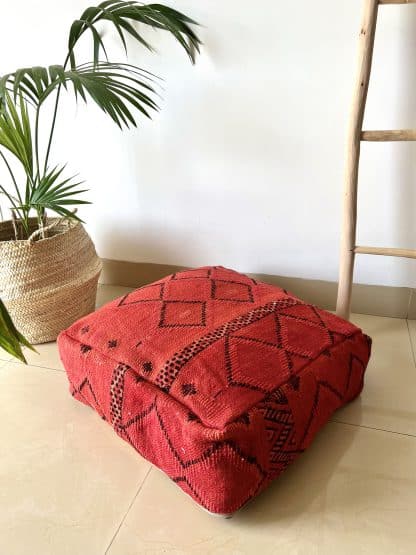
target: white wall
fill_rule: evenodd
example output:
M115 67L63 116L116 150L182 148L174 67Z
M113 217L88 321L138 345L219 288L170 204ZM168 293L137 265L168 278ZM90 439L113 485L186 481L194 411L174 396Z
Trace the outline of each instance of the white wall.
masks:
M166 77L163 110L152 122L143 121L139 129L122 133L95 110L76 109L69 102L61 119L54 159L67 162L87 180L94 205L82 211L101 257L187 265L220 264L246 271L336 280L337 275L345 131L352 90L361 7L361 0L299 0L295 3L281 0L165 0L205 25L199 30L206 46L195 68L170 38L151 34L160 54L153 57L139 49L130 60ZM370 144L364 146L361 173L359 243L369 245L415 247L416 147L412 144ZM381 11L372 84L366 118L367 128L403 128L415 126L416 62L416 6L385 6ZM2 5L2 21L0 74L25 65L61 63L65 53L67 28L86 6L86 0L44 1L22 0L17 4L9 2ZM415 286L416 267L413 261L360 256L357 265L357 282ZM114 54L122 59L121 51L114 47Z

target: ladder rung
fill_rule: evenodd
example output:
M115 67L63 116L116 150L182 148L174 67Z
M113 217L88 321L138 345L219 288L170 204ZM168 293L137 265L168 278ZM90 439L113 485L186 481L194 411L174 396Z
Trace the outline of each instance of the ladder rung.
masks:
M407 258L416 259L416 250L410 249L387 248L371 247L361 246L357 246L354 250L355 253L377 255L391 256Z
M412 4L416 3L416 0L379 0L378 4Z
M392 141L416 141L416 130L410 129L406 130L396 130L374 131L363 131L361 134L361 141L374 141L379 142L383 141L387 142Z

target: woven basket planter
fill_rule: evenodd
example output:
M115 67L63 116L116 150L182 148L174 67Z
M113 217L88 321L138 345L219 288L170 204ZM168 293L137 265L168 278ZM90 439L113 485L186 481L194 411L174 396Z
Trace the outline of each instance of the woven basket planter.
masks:
M98 280L101 270L101 262L97 255L92 241L82 225L78 222L70 224L51 218L47 223L51 228L45 239L15 241L11 221L0 222L0 296L8 309L17 328L31 343L36 344L54 340L60 332L81 317L94 310ZM36 225L33 221L33 230Z

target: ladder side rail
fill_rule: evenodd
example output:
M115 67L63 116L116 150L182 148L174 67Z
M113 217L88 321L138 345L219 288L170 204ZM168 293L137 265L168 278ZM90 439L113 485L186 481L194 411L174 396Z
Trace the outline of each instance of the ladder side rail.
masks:
M357 202L357 193L360 153L362 128L371 70L378 11L379 0L365 0L359 44L359 65L349 125L343 201L343 218L341 238L339 282L336 312L339 316L348 319L350 315L350 311L356 240Z

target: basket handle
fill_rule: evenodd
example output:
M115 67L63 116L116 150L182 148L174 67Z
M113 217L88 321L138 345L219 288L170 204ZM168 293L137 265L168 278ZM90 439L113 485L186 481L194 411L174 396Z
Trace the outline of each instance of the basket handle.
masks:
M71 221L69 216L65 216L61 218L54 221L54 222L49 225L45 227L36 229L29 237L27 240L29 244L32 244L37 237L43 233L50 231L50 230L59 225L65 221L67 221L70 228L70 221ZM77 211L75 208L72 212L73 216Z

